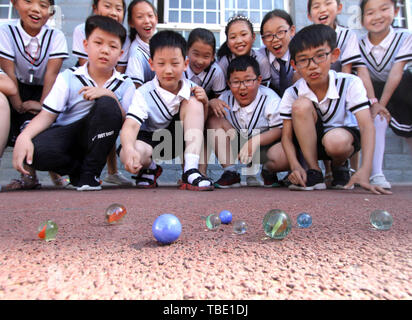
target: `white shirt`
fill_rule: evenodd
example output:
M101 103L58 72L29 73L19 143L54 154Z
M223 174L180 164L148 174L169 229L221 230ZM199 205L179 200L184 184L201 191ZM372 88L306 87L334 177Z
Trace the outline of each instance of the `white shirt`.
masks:
M184 75L189 79L198 85L204 88L207 94L212 92L217 95L220 95L226 88L226 83L225 76L222 70L219 65L214 61L210 66L198 74L196 75L192 70L189 65Z

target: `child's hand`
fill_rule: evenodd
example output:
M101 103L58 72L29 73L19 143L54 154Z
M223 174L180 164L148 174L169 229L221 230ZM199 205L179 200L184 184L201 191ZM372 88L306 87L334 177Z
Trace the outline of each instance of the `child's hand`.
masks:
M22 113L29 112L34 114L38 114L41 110L42 109L42 105L37 101L30 100L28 101L23 102L21 107Z
M229 109L228 105L226 103L219 99L212 99L209 103L209 105L213 112L217 117L224 118L226 114L226 112L225 108Z
M258 140L259 139L255 138L259 136L255 136L250 139L244 144L239 153L238 156L239 159L242 164L249 164L252 160L255 153L257 149L260 145Z
M194 86L196 87L191 88L191 90L197 100L201 102L204 106L207 106L209 101L207 95L205 91L202 87L198 86Z
M113 96L113 92L105 88L91 87L83 87L79 92L79 94L83 94L84 99L87 100L95 100L103 96Z
M14 147L13 154L13 161L12 159L13 166L16 170L24 174L31 175L24 167L24 161L26 160L27 164L31 165L32 163L34 148L32 141L23 134L20 134L17 139Z
M128 149L123 149L124 151L124 155L122 158L124 157L124 163L125 169L129 172L133 174L137 174L142 168L141 158L139 153L133 148L126 148Z
M363 188L372 192L372 193L380 195L380 194L384 194L388 195L393 193L389 191L382 188L378 186L371 185L369 182L369 175L361 168L356 171L356 172L351 178L347 185L344 188L347 190L351 188L354 184L358 184Z
M302 167L298 167L298 168L293 169L291 173L289 174L288 178L291 183L295 185L299 185L305 187L306 187L307 176L306 172Z
M374 118L378 115L380 115L381 119L384 118L386 118L387 122L389 123L391 119L391 117L390 113L387 109L387 108L382 105L378 102L376 103L374 103L371 108L371 113L372 119L376 119Z

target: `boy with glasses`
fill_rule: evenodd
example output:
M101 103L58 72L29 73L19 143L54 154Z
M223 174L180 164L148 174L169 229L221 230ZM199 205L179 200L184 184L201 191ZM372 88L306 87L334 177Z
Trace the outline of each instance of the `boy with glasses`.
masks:
M333 177L332 186L336 188L351 189L355 183L377 194L389 194L383 188L369 185L369 178L374 148L375 131L369 110L370 103L367 97L366 90L360 78L353 75L342 73L337 73L331 69L331 65L339 58L340 51L336 46L336 32L330 27L323 25L311 25L298 32L290 43L289 47L292 67L303 77L291 87L286 90L280 105L280 114L283 121L282 144L290 166L291 172L289 179L293 185L288 187L292 190L319 190L326 189L323 176L317 160L331 160ZM362 147L362 165L356 173L351 177L346 169L345 162ZM307 170L299 160L298 152L302 154Z
M282 122L280 118L278 106L280 102L279 96L269 88L261 86L262 79L258 62L251 56L240 56L230 62L227 73L229 90L225 91L219 98L228 105L229 109L222 108L217 98L210 101L210 107L212 113L207 122L209 144L214 147L215 153L225 172L215 184L215 188L227 188L240 187L241 175L236 171L234 153L242 164L263 163L262 175L265 187L272 187L279 186L276 172L287 170L288 164L280 142Z

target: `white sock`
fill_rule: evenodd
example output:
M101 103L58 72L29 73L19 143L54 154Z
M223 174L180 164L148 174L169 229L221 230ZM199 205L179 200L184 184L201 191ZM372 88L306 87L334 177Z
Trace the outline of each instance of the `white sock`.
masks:
M383 166L383 161L385 149L385 144L386 132L388 124L385 118L381 119L380 115L377 115L374 120L375 130L376 134L375 135L375 148L373 158L371 177L383 174L382 168Z
M154 175L152 174L142 174L141 178L146 178L152 180L154 180ZM147 169L155 170L157 166L155 162L153 160ZM149 182L140 182L139 185L149 185Z
M184 153L184 172L186 172L189 170L194 168L197 169L199 164L200 156L195 154L186 153L185 155ZM198 173L194 173L188 176L188 183L192 184L194 180L201 176ZM200 187L204 187L212 185L210 181L204 180L206 181L201 181L198 186Z

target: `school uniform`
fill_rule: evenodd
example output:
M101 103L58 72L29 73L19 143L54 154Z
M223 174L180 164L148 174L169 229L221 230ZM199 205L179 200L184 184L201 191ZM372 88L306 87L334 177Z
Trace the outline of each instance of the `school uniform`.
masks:
M362 110L370 108L370 105L366 91L360 78L351 74L342 73L338 73L333 70L329 70L329 86L326 95L322 101L319 101L314 93L303 78L299 79L295 84L286 90L284 95L280 104L280 117L284 120L292 120L292 106L295 100L300 97L304 97L312 101L318 116L317 130L318 136L318 159L329 159L321 143L323 135L329 131L336 128L342 128L346 129L353 135L355 152L359 151L360 147L360 137L358 125L356 119L353 115Z
M270 66L264 63L265 61L265 57L257 52L256 50L252 49L250 53L250 56L254 57L257 61L260 67L260 71L262 78L262 84L266 86L267 85L269 84L271 76ZM233 54L229 56L224 56L218 60L218 63L222 70L227 80L227 70L229 65L232 60L236 58L237 57Z
M195 74L189 66L188 67L184 74L185 77L204 89L209 97L213 96L218 96L224 92L226 88L226 83L225 76L222 70L219 65L214 61L210 66L198 74Z
M260 86L255 99L249 106L241 107L230 90L225 91L219 98L221 100L225 102L229 107L226 111L226 118L235 130L237 131L238 137L232 144L232 150L239 151L242 146L251 138L256 135L261 134L273 128L282 128L283 124L280 117L279 106L281 99L273 90L264 86ZM264 163L267 161L266 152L275 142L271 144L260 148L260 162Z
M149 45L140 39L140 38L137 34L135 39L132 43L130 47L129 56L127 67L125 74L129 76L135 84L142 85L147 82L153 79L155 75L154 71L152 71L149 62L150 56L150 52Z
M375 46L370 41L367 34L359 42L362 57L369 71L374 87L376 96L379 98L382 93L390 72L394 64L398 62L412 60L412 35L410 31L391 27L389 33L381 43ZM412 73L410 69L405 69L401 82L393 94L387 106L392 116L390 126L397 135L408 137L412 137Z
M137 139L142 141L150 145L154 148L162 141L155 139L154 133L159 130L164 129L171 133L172 142L172 146L171 150L164 150L172 152L164 156L168 159L172 159L183 152L183 130L175 124L180 120L180 105L185 100L189 100L192 94L191 89L195 84L182 76L182 86L177 95L174 94L160 87L157 77L154 78L137 89L134 95L132 103L128 111L126 118L132 119L136 121L141 125ZM180 143L174 143L178 138Z
M59 30L51 28L46 25L43 26L38 34L34 37L30 36L23 28L19 19L16 23L10 24L5 24L0 27L0 57L14 62L15 66L15 72L18 84L19 91L22 102L30 100L36 101L40 101L43 89L44 78L47 68L48 61L51 59L64 59L68 57L68 52L66 40L63 33ZM21 114L11 107L11 125L8 145L13 146L22 126L28 121L32 119L34 115L28 112Z
M269 51L265 46L259 49L257 54L263 57L262 61L266 67L260 67L265 69L269 68L271 73L270 82L269 86L281 97L283 96L285 90L293 84L294 70L290 63L290 54L288 50L282 58L278 58Z
M74 176L87 173L98 178L106 163L107 156L115 143L122 124L122 115L116 100L108 96L104 96L98 99L90 101L85 99L78 91L87 86L96 87L96 83L88 73L88 62L84 66L70 68L59 74L51 91L44 101L43 110L58 116L50 128L41 133L33 139L34 149L33 165L35 169L43 171L52 171L61 174ZM135 89L134 85L128 77L118 72L114 68L112 77L105 83L104 88L111 90L116 96L121 106L126 112L131 102Z
M360 53L357 35L353 30L337 25L335 30L337 35L337 48L339 48L341 52L338 61L332 64L331 69L337 72L341 72L343 66L348 64L352 64L352 68L356 68L361 66L365 66Z
M76 26L73 32L73 36L72 53L75 57L84 59L88 60L88 55L84 48L84 43L83 43L86 38L85 23L83 23L77 26ZM130 40L127 36L125 42L122 48L123 53L118 62L118 66L124 67L127 65L129 54L129 49L131 44Z

